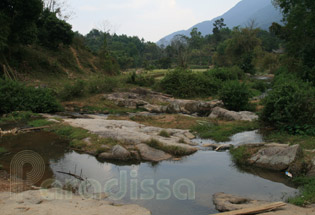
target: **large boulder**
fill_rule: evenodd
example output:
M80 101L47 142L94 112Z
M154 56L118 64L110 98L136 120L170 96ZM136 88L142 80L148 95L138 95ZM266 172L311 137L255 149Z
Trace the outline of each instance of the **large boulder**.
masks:
M148 161L157 162L164 160L170 159L172 157L171 155L164 152L160 150L155 149L145 144L138 144L136 147L140 153L142 160Z
M118 160L125 161L130 159L131 157L131 155L129 151L123 147L119 145L115 145L112 149L112 151L110 152L106 152L102 153L98 156L100 159L111 160Z
M219 118L230 121L250 121L257 120L259 116L254 113L246 111L237 112L233 111L230 111L220 107L215 107L209 116L210 118L215 119Z
M265 147L261 149L249 159L250 164L260 167L268 169L281 171L284 170L288 169L293 162L296 161L302 152L302 151L299 145L290 146L286 145L276 144L269 145L271 146L266 145Z
M258 201L247 198L242 197L230 194L220 193L215 193L213 196L213 202L217 210L221 212L239 210L241 209L253 207L260 206L267 203L264 201Z

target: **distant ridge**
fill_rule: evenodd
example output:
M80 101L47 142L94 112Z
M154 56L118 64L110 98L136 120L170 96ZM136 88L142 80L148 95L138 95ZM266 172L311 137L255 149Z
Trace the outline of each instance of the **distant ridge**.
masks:
M270 25L271 26L272 22L281 22L282 16L281 12L272 5L271 0L242 0L235 6L221 16L215 18L209 21L205 21L197 24L187 30L178 31L164 37L157 42L158 45L168 45L171 41L173 37L179 34L183 34L184 35L189 36L192 29L197 28L203 35L212 34L213 24L217 19L224 18L227 27L232 28L236 26L245 26L251 20L255 20L257 26L267 31Z

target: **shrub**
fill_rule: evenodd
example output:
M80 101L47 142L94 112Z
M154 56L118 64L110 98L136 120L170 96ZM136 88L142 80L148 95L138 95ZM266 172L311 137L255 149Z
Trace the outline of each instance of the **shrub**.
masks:
M166 130L162 130L159 134L160 136L168 138L170 137L170 135Z
M83 96L86 84L85 82L81 80L77 80L74 84L66 84L59 94L59 97L64 101Z
M264 100L264 108L261 116L261 120L266 124L275 127L280 130L285 130L292 134L310 134L315 135L315 128L314 130L315 122L315 88L309 84L302 81L292 76L284 75L279 75L275 80L273 89Z
M268 85L266 81L260 80L255 80L252 85L252 88L257 90L263 93L264 92L268 89Z
M235 71L231 70L228 68L215 68L215 69L205 72L206 75L216 79L218 79L222 81L235 80L239 79L238 78L238 74Z
M113 77L108 77L104 78L98 78L92 79L92 80L88 82L87 87L88 92L92 94L95 93L104 93L113 92L113 91L118 85L119 84L117 78Z
M180 69L167 73L165 77L161 80L160 84L160 88L166 93L170 94L174 96L183 98L200 97L205 97L210 96L216 94L220 85L221 81L212 77L210 77L202 73L194 73L191 71L181 70Z
M247 110L249 107L249 99L251 95L251 94L246 84L242 83L238 81L228 81L224 83L219 93L220 100L221 99L224 103L225 107L229 109L230 110L236 111Z
M15 81L5 80L0 79L0 113L9 113L15 111L30 111L38 113L47 113L59 111L61 107L52 93L49 89L40 88L28 87L21 83Z
M136 85L141 86L147 87L151 87L155 84L155 80L154 77L150 76L146 76L142 74L136 74L136 72L132 72L128 77L127 79L127 83Z

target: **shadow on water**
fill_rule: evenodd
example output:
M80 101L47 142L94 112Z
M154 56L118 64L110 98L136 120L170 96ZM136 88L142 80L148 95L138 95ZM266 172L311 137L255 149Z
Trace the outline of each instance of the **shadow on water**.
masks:
M41 182L47 179L54 179L64 182L68 179L71 179L71 176L58 173L58 171L69 172L80 174L85 178L89 178L98 181L104 189L106 183L111 180L116 179L119 185L124 184L126 188L119 203L127 203L138 204L151 210L153 215L189 215L193 214L200 215L204 215L217 213L212 202L212 195L217 192L223 192L266 200L282 200L285 196L295 194L297 191L282 174L258 169L235 167L228 152L200 151L179 161L164 161L157 164L147 163L117 163L101 162L94 157L86 154L81 154L67 149L68 143L51 133L40 131L42 132L24 134L13 136L2 137L0 140L0 146L6 148L10 153L0 157L0 162L7 171L10 167L10 162L13 156L20 151L25 150L32 150L40 154L44 159L46 166L45 174ZM178 197L178 190L174 189L175 183L184 179L192 183L195 189L195 195L193 199L189 200L180 200ZM150 195L145 198L140 194L148 194L146 189L142 189L143 182L150 180ZM121 191L119 186L114 186L110 191L114 193ZM170 195L162 201L158 197L165 193ZM189 190L185 187L181 187L180 192L185 194ZM120 180L121 174L126 174L126 181ZM30 171L29 166L25 171ZM137 173L133 176L131 173ZM162 188L161 183L164 184Z

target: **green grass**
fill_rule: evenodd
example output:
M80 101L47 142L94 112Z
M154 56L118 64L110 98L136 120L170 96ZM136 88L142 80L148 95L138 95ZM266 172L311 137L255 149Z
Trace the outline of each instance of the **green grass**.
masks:
M29 111L16 111L5 115L0 118L0 124L1 124L5 123L10 122L27 121L33 118L39 117L39 115L31 112Z
M117 141L109 138L102 138L95 134L93 134L88 131L84 129L61 124L57 124L45 130L52 132L65 139L69 141L69 146L74 149L85 151L96 151L97 154L107 151L105 149L100 146L105 145L106 145L110 148L115 145L121 143ZM89 138L92 144L90 145L85 141L83 141L87 138Z
M51 122L45 119L37 119L39 120L35 120L28 122L28 125L34 127L40 127L54 124L54 122Z
M236 147L231 147L230 149L230 153L232 157L232 159L236 164L241 165L246 165L248 163L248 159L260 149L258 148L249 148L244 145L234 148Z
M306 206L310 204L314 204L315 202L315 178L307 177L297 177L299 178L295 178L293 181L296 185L300 186L301 191L299 195L295 197L288 199L288 202L292 204L294 204L298 206Z
M7 151L5 148L1 147L0 148L0 154L6 153Z
M168 138L171 136L166 130L162 130L159 134L160 136Z
M276 142L286 144L298 144L304 149L308 149L310 150L315 149L315 136L299 135L292 135L282 131L273 131L271 132L266 132L266 134L264 136L265 141L270 142Z
M153 148L160 150L173 155L176 156L182 156L187 155L189 154L185 148L177 146L167 145L162 143L157 140L153 139L149 140L151 141L146 142L146 144Z
M246 122L236 121L223 123L209 122L208 122L204 121L206 122L201 122L197 125L192 128L192 131L198 133L196 134L202 138L210 138L218 142L224 142L229 141L231 136L237 133L248 131L255 130L259 128L259 126L257 122Z

